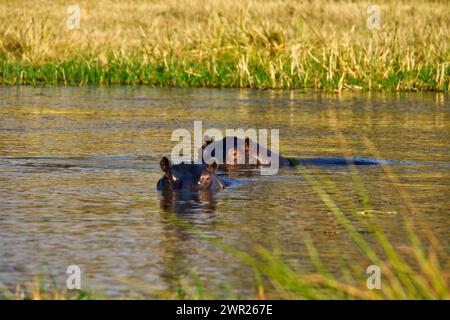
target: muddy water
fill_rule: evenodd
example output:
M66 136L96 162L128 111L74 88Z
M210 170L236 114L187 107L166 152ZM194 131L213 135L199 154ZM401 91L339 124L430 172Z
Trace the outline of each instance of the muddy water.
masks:
M256 292L253 272L240 261L202 238L204 234L215 237L225 244L252 254L257 244L274 250L294 268L312 270L303 240L305 232L311 237L332 272L339 273L337 263L331 258L334 252L359 260L360 255L343 228L297 168L282 168L276 176L240 175L234 177L244 182L210 197L177 200L161 196L155 188L160 175L159 160L164 155L169 155L174 143L170 138L175 128L193 129L194 120L203 120L203 128L276 128L280 130L281 154L297 158L355 156L411 162L390 165L391 177L381 166L337 167L304 167L331 197L369 243L375 243L370 227L363 221L368 217L357 213L369 207L373 208L384 231L397 247L404 247L409 243L402 226L402 214L412 217L417 225L428 225L448 251L450 197L449 96L441 94L351 94L333 95L305 92L233 90L70 87L39 88L29 87L1 87L0 92L0 282L9 287L29 281L35 274L46 274L64 288L66 266L75 264L81 267L84 285L112 297L141 295L152 296L152 291L163 289L173 290L173 283L198 275L210 292L217 295L224 290L250 296ZM401 196L399 189L408 195L408 201ZM408 210L405 200L415 209Z

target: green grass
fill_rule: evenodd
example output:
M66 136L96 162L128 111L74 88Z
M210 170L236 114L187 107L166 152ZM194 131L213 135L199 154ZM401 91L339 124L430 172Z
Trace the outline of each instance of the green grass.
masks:
M386 78L372 77L370 88L366 79L347 75L336 75L329 79L326 71L313 60L304 61L308 68L307 76L298 74L286 75L277 69L272 75L269 67L257 61L249 61L248 72L251 76L241 74L235 60L225 57L215 60L215 64L200 63L196 61L179 61L174 59L167 61L156 61L151 64L141 64L138 58L129 62L111 60L105 67L95 59L80 58L57 64L47 63L40 65L31 65L24 63L8 61L5 57L0 57L0 83L14 85L39 85L43 84L54 85L84 85L88 84L111 85L147 85L157 87L240 87L271 88L306 88L323 89L328 91L342 90L341 83L346 83L347 89L408 90L448 91L450 83L450 68L446 69L445 79L439 87L436 82L436 68L425 67L419 71L405 73L399 68ZM283 58L280 63L290 68L292 61L288 58Z
M65 27L67 3L61 0L52 1L52 10L47 10L46 6L23 0L15 1L10 0L0 3L0 84L105 85L134 85L193 87L309 88L330 91L354 90L431 91L450 91L450 5L445 1L383 1L379 3L382 16L382 30L370 30L366 27L367 7L371 2L344 2L340 1L294 2L286 3L282 0L254 1L223 0L211 1L206 0L182 1L170 0L109 2L104 0L93 2L82 0L77 2L81 9L81 30L69 30Z

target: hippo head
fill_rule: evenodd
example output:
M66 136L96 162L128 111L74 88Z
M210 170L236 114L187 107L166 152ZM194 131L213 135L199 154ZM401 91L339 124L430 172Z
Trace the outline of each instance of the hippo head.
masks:
M246 137L244 140L238 137L226 137L216 141L213 139L207 137L203 145L199 150L201 159L204 159L204 153L209 151L212 157L217 157L216 148L222 149L222 159L221 166L225 168L252 168L270 164L271 151L259 144Z
M218 166L215 162L209 165L203 164L186 164L184 163L173 165L168 158L163 157L160 162L161 169L164 171L164 176L157 182L157 189L162 191L175 190L192 191L192 192L204 190L211 190L216 191L224 188L226 186L221 179L214 173Z

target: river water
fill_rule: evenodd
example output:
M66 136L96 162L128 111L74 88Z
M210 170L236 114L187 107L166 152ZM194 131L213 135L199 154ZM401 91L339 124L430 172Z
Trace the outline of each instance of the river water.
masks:
M153 291L174 289L173 284L199 277L206 289L216 295L227 292L249 297L256 293L255 274L238 258L203 239L204 235L212 236L229 246L253 255L257 246L268 248L294 268L313 271L303 236L308 233L331 272L339 273L337 263L331 258L335 252L359 260L361 254L320 196L303 175L305 171L317 181L369 243L375 243L373 232L363 219L376 215L382 228L395 247L401 248L409 244L403 228L403 216L412 217L416 226L427 225L448 252L450 195L450 159L449 140L450 95L427 93L382 94L358 93L328 94L319 92L217 89L162 89L139 87L25 87L0 87L0 282L10 288L31 280L37 273L49 276L64 289L67 265L80 265L84 285L109 297L140 296L153 297ZM173 129L184 128L192 131L195 120L203 120L203 128L233 128L280 129L280 154L298 158L356 156L400 161L386 168L382 166L281 168L277 175L237 174L240 184L226 189L211 197L183 201L165 198L156 191L156 182L162 175L158 164L162 156L169 155L175 143L170 139ZM375 210L365 215L360 212L369 208Z

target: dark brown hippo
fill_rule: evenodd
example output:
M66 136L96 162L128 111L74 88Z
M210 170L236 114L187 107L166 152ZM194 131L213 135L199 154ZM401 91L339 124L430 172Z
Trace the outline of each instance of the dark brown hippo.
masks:
M302 165L324 166L329 167L353 165L385 165L399 163L394 161L373 159L361 157L348 158L336 157L300 158L302 159L284 157L255 142L248 138L242 139L238 137L226 137L216 141L213 139L205 139L205 142L199 150L199 156L203 161L203 163L207 163L207 157L216 161L219 159L219 168L226 169L250 169L271 166L273 160L278 160L278 167L286 167ZM217 150L222 150L222 155L218 154Z
M204 190L217 191L225 188L230 183L218 176L215 172L217 165L215 162L211 164L186 164L184 163L173 165L168 158L163 157L160 162L160 167L164 172L164 176L157 182L157 189L161 191L176 190L188 191L195 192Z
M238 137L226 137L216 141L214 139L206 138L205 142L199 151L199 156L205 164L208 156L219 160L219 167L225 169L246 169L257 168L263 166L270 166L273 160L277 159L279 167L286 166L290 166L298 164L298 163L295 159L285 158L248 138L242 139ZM219 150L222 149L222 154L219 156L217 150Z

